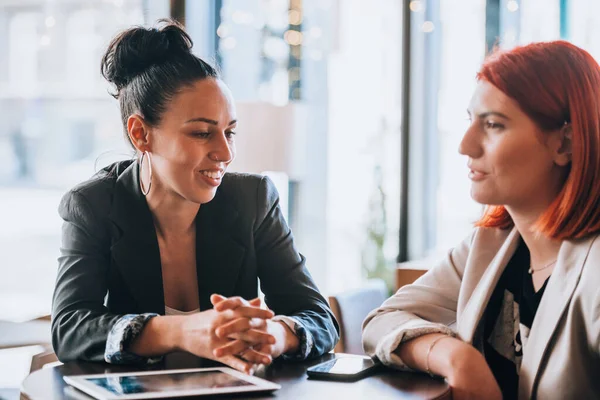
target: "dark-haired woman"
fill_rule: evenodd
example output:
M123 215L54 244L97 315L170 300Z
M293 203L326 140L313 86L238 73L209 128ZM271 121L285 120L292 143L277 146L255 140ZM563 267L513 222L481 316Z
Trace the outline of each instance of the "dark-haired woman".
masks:
M600 399L600 239L600 67L590 54L568 42L558 41L533 44L495 53L485 61L478 75L478 84L468 109L470 124L460 144L459 152L467 156L472 198L487 207L474 232L416 282L404 287L368 316L364 324L363 341L366 351L386 364L401 369L418 370L445 377L451 386L453 399Z
M65 194L58 211L64 220L58 276L53 300L52 335L55 352L62 361L75 360L106 361L112 363L149 363L172 351L184 351L216 360L247 373L281 355L295 360L328 353L338 340L338 325L305 266L305 260L294 247L292 235L280 211L277 191L267 177L225 173L235 154L236 111L230 91L212 67L191 53L191 40L179 25L165 20L161 29L131 28L113 39L102 61L102 73L116 88L115 97L119 100L125 135L138 156L133 160L113 164ZM268 309L261 307L257 296L259 279Z

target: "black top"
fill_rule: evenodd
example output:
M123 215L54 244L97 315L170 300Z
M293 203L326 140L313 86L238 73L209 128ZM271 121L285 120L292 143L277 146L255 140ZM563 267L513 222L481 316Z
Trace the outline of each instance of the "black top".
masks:
M103 361L107 337L115 322L126 314L156 313L164 314L165 308L159 247L151 213L139 186L138 162L126 161L111 165L67 193L59 205L59 214L64 219L61 252L52 308L52 338L55 351L61 361L78 360ZM337 341L339 329L327 302L319 292L305 265L305 259L295 248L292 234L281 213L277 191L269 178L254 175L226 173L212 202L202 205L196 218L197 241L196 245L199 303L202 311L212 307L209 298L212 293L249 299L257 296L259 277L266 304L278 315L294 316L310 333L314 341L310 356L318 356L331 350Z
M530 256L528 248L521 238L517 249L503 272L493 293L484 314L484 353L486 360L498 383L505 399L516 399L518 395L518 366L523 354L523 341L520 335L529 333L548 281L536 292L533 286L532 276L528 272L530 265ZM498 344L498 339L494 337L500 331L513 337L511 349L512 354L503 353L502 346ZM505 329L499 327L501 319ZM519 309L517 314L510 311Z

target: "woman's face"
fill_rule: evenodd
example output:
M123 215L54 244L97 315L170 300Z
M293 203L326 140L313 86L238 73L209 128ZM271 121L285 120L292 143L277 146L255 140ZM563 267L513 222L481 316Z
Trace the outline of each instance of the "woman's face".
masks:
M152 190L165 190L192 202L202 204L212 200L227 168L235 156L235 146L234 139L236 124L236 112L232 96L226 85L218 79L204 79L184 88L169 102L158 126L151 128L148 143L152 156L153 179Z
M560 191L567 173L568 157L563 154L565 130L561 129L551 132L544 132L521 110L516 102L490 83L484 81L480 81L472 98L468 111L471 123L459 146L459 153L468 156L469 177L472 181L471 194L474 200L482 204L491 205L502 205L511 208L543 210L549 205Z

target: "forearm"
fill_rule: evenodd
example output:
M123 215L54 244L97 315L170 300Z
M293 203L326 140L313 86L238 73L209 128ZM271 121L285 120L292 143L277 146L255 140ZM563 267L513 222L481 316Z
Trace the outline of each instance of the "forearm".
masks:
M395 352L408 367L416 370L425 371L429 370L432 374L448 377L455 366L457 361L455 355L461 354L460 349L466 350L472 350L478 354L471 346L459 340L443 334L435 333L421 336L401 344ZM469 354L470 351L466 353L462 352L462 354Z
M158 316L151 319L147 322L139 336L132 342L128 351L143 357L151 357L160 356L175 351L182 350L182 332L183 318L179 316Z
M65 362L77 360L82 361L104 361L104 355L106 343L106 338L110 329L121 316L94 311L77 310L71 311L64 311L54 309L52 319L52 343L55 352L60 361Z

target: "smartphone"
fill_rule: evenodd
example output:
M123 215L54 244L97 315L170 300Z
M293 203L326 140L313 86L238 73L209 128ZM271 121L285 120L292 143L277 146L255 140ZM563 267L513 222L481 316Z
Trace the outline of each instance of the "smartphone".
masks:
M369 375L377 369L382 364L366 356L362 356L344 355L328 361L318 364L307 369L307 374L309 378L318 379L349 381L361 379Z

